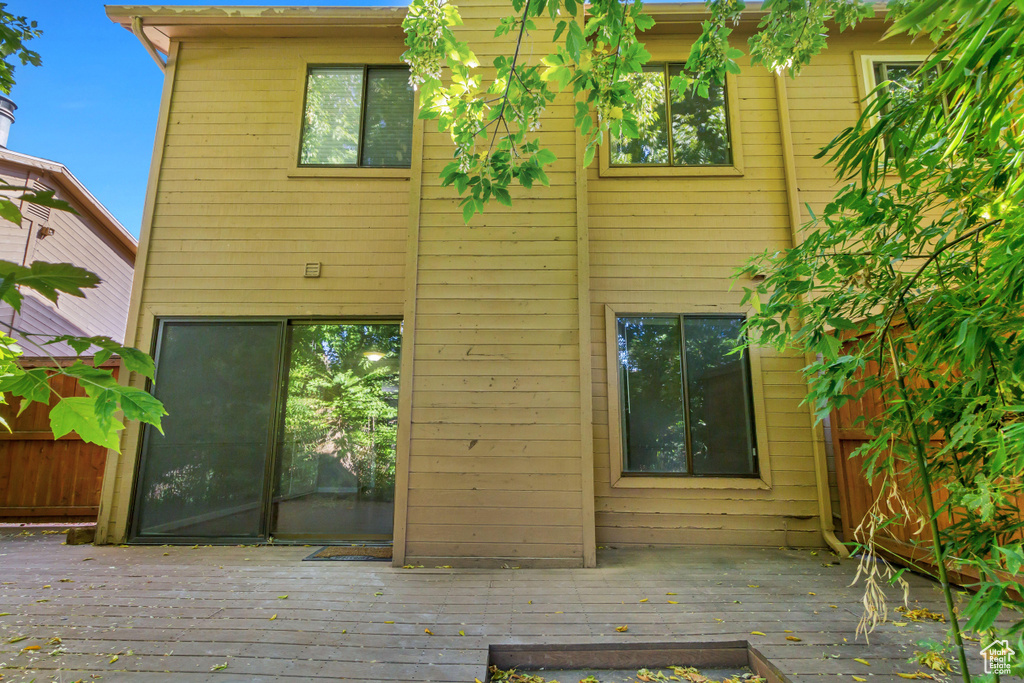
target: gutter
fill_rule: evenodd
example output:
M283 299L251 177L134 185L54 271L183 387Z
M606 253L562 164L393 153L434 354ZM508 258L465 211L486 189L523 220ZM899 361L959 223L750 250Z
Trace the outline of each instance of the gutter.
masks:
M166 71L166 62L146 35L143 29L143 19L139 16L133 16L131 19L131 29L134 34L139 40L164 74Z
M821 534L827 545L842 558L848 558L850 554L846 546L836 537L831 505L828 477L827 455L823 447L824 437L814 411L813 405L808 404L808 412L812 434L812 447L819 512ZM785 77L776 73L774 77L783 155L786 191L789 207L792 243L795 248L801 241L799 231L801 220L796 178L795 157ZM805 363L809 365L815 359L809 354L805 354Z

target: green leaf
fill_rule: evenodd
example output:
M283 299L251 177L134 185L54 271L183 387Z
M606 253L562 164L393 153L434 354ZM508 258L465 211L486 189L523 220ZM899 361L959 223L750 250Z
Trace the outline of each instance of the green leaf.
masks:
M16 368L14 372L0 378L0 392L11 394L23 398L19 412L20 415L32 402L49 403L51 392L48 380L49 374L46 368L35 368L27 370Z
M146 391L134 387L127 386L118 388L118 402L126 419L138 421L153 425L163 434L160 417L168 415L162 403Z
M97 444L120 452L118 434L124 425L116 419L111 419L107 428L102 429L97 418L95 398L87 397L69 397L61 399L51 411L49 416L51 429L55 438L59 438L71 432L76 432L84 441Z
M557 159L556 155L548 149L541 149L536 153L535 158L538 164L543 165L554 163Z
M15 203L5 197L0 198L0 218L4 219L20 227L22 220L22 216Z
M59 293L65 293L78 297L84 297L83 288L95 288L100 282L99 277L87 270L67 263L49 263L37 260L27 267L0 260L0 277L13 279L15 284L33 289L55 303Z

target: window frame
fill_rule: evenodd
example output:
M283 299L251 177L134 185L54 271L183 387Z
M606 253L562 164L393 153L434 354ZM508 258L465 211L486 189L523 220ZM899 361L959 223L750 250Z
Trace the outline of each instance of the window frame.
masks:
M418 164L422 143L422 122L417 115L419 108L419 91L414 89L411 116L412 132L410 165L406 166L366 166L359 163L362 158L364 126L369 82L368 75L370 69L384 69L407 70L408 66L398 63L362 63L309 61L302 64L295 102L298 124L293 130L293 138L291 167L286 175L290 178L325 177L391 178L404 179L412 178ZM301 160L304 135L309 76L312 70L321 68L354 69L363 69L362 97L360 107L359 130L355 164L303 164Z
M605 305L605 327L608 429L609 483L614 488L738 489L746 490L771 490L772 482L759 348L754 345L747 350L753 443L757 473L749 475L701 475L691 473L661 473L631 472L625 469L625 450L623 436L622 386L620 381L617 337L618 319L622 317L676 317L681 319L686 316L709 317L749 317L746 312L724 307L683 307L679 310L666 311L664 307L639 305Z
M709 177L742 176L744 172L740 110L737 86L738 77L728 74L724 84L724 100L731 162L727 164L701 165L644 164L618 165L610 164L611 141L609 132L604 133L600 146L599 157L599 171L601 176L612 177L638 177L675 176L687 177L704 176ZM666 113L670 112L671 102L667 95L670 87L669 69L674 66L682 67L685 61L667 59L655 61L647 66L660 66L665 77L666 97ZM672 137L669 129L669 147L671 160Z
M183 314L171 312L161 316L148 311L139 319L143 330L139 338L150 337L150 357L158 363L166 325L181 325L261 324L278 327L276 376L272 411L268 426L268 448L261 491L259 534L255 536L176 536L145 535L140 533L140 511L144 494L142 483L143 459L153 432L153 427L136 421L129 422L123 436L135 439L134 457L117 463L122 476L128 476L128 485L114 505L127 505L127 515L120 520L116 533L123 542L136 545L211 543L266 543L270 537L275 469L280 457L280 437L284 429L289 355L288 338L291 326L298 324L399 324L403 340L401 351L405 352L405 318L401 315L377 314L361 315L345 314L261 315ZM396 475L393 537L397 537L406 504ZM403 450L401 437L396 448L396 472L407 466L408 450ZM135 377L132 386L152 393L154 381L140 375ZM403 408L403 401L399 393L399 430L406 415L411 416L411 407Z
M855 69L857 74L858 100L861 112L873 101L873 92L878 85L875 75L876 65L890 63L900 63L904 64L917 63L923 63L930 56L930 52L919 50L894 50L883 53L856 51L854 55ZM874 123L877 117L872 117Z

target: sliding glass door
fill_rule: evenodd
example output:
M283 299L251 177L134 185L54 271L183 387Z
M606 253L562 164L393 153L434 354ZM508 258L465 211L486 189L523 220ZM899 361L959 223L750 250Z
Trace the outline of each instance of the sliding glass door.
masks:
M400 324L293 324L289 330L286 394L272 506L272 536L287 540L391 540L393 522L399 367L401 332Z
M169 320L161 323L156 354L157 372L153 393L167 408L163 434L147 428L143 439L133 516L133 539L150 542L259 540L267 538L298 541L388 540L392 539L401 326L399 322L339 323L274 320Z
M264 535L264 501L276 403L282 328L276 322L165 322L161 325L154 395L163 402L169 414L163 421L164 434L148 428L144 439L137 489L134 535L141 539L255 539Z

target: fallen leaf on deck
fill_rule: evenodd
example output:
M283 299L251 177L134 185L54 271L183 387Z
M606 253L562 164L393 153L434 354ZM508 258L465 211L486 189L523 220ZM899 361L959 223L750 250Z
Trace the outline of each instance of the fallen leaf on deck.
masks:
M666 595L670 595L673 596L678 594L674 592L673 592L667 592Z
M864 659L860 658L854 658L853 662L854 661L860 663L866 666L870 666L870 662Z
M374 593L375 596L382 596L383 594L384 593L379 591Z
M786 636L786 640L788 641L797 642L802 642L802 639L798 637L794 636Z
M900 627L904 627L908 625L907 622L890 622L895 626Z
M628 627L627 625L623 625L615 628L616 632L626 632L628 631Z
M274 614L268 619L272 621L277 619L277 614Z
M766 635L764 632L758 631L751 631L751 635L765 636Z
M816 596L816 593L814 592L808 592L808 595L812 596Z
M277 597L279 598L277 599L286 599L290 596L286 595L282 595Z
M7 616L11 615L11 613L5 612L1 613L0 612L0 617Z
M856 676L852 676L853 681L854 681L858 683L866 683L867 679L862 677Z
M7 641L9 644L13 644L27 639L29 637L27 636L19 636L12 638Z
M465 632L461 630L458 633L459 636L465 636Z
M429 635L433 635L432 631L428 628L425 628L424 631L425 634Z
M748 588L757 588L760 586L758 585L752 584L748 584Z
M644 603L648 602L649 599L648 598L644 598L639 600L640 603Z
M64 583L69 583L74 582L74 580L67 578L66 578L59 579L59 582Z
M23 648L22 649L23 653L25 651L36 651L41 649L41 646L35 645L30 645L32 646L27 646Z
M945 622L945 616L931 611L926 608L920 608L912 610L908 610L902 605L896 608L896 611L903 613L905 617L913 621L917 622L926 620L930 620L938 622Z
M117 655L113 655L109 661L110 664L112 664L119 660L119 656Z
M952 666L949 660L940 653L933 651L928 651L917 656L917 663L925 666L934 671L942 673L952 673Z
M58 644L62 643L62 639L59 637L54 637L47 641L47 645L54 644Z
M388 624L393 624L396 622L392 621L386 621L383 623Z
M416 567L413 565L409 564L407 565L403 565L402 568L405 569L413 569Z
M904 679L923 679L934 680L934 676L920 671L913 673L905 673L897 672L897 676Z
M679 604L678 601L671 600L667 600L668 604Z
M228 665L227 662L221 664L215 665L211 667L210 671L217 671L221 670L226 669Z

